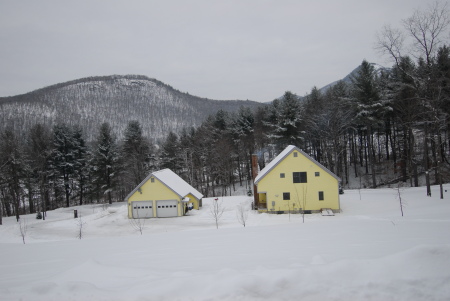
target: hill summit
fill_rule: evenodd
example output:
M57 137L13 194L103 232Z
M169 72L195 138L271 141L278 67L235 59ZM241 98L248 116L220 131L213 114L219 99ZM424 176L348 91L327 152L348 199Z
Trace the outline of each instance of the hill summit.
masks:
M57 123L79 124L83 129L88 141L94 138L101 123L108 122L120 137L129 121L136 120L141 123L144 134L154 141L163 137L170 131L178 132L183 128L199 125L208 115L214 114L220 109L232 112L237 111L241 105L254 108L263 104L252 101L230 100L213 100L190 95L179 91L155 79L140 75L114 75L110 76L88 77L54 85L20 95L0 98L0 127L13 126L15 131L24 131L37 123L42 123L52 126Z

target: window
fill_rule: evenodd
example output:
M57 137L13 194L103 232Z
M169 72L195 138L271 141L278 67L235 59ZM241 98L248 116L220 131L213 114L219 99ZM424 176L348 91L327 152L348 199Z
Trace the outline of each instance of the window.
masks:
M298 157L298 153L296 152L293 153L294 157Z
M307 173L305 172L293 172L293 183L307 183Z
M315 172L315 177L319 177L320 176L320 172Z
M280 173L280 178L285 178L285 173Z
M324 199L324 192L323 191L319 191L319 193L318 191L319 201L323 201Z
M290 200L290 193L288 192L284 192L283 195L283 200Z
M152 176L151 181L151 183L154 183L155 180Z

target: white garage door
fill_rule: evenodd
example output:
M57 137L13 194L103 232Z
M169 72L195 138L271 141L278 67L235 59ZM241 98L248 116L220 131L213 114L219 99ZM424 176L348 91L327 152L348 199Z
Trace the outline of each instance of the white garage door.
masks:
M177 207L178 205L176 200L161 200L156 202L157 208L157 217L174 217L178 216L178 209Z
M133 218L148 218L153 217L153 202L151 201L134 201L136 202L132 202L132 208Z

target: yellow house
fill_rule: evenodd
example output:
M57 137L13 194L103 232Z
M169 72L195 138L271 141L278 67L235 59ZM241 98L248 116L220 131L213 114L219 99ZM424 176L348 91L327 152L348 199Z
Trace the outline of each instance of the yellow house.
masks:
M128 218L170 217L183 216L186 212L188 206L192 206L195 209L199 209L203 195L168 168L152 173L143 180L125 199L128 205Z
M340 212L339 187L340 180L336 175L298 148L296 146L290 145L285 149L272 161L264 168L259 172L254 181L259 198L258 204L254 205L259 209L267 209L268 212L275 212L286 211L297 212L301 211L310 212L319 212L325 209L330 209L334 212Z

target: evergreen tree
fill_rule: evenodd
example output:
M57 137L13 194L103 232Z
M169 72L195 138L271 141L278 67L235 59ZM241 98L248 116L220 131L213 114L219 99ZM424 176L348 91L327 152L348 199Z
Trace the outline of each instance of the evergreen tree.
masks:
M143 135L141 126L138 121L130 121L125 130L122 148L123 168L123 172L125 179L125 184L129 190L138 185L146 176L149 171L154 168L151 155L152 148L148 140Z
M51 158L52 177L55 200L57 203L61 192L63 190L66 207L70 207L70 198L72 191L72 184L74 172L75 158L75 143L73 139L73 133L70 127L65 124L57 124L53 130L53 148Z
M119 174L119 154L116 139L109 124L110 123L103 123L100 127L99 133L93 153L93 182L96 184L101 195L107 199L109 204L112 204L112 193L118 184L117 182Z
M74 156L73 154L74 162L73 166L74 178L74 185L73 189L76 193L76 195L79 199L79 205L83 204L87 184L88 174L88 167L87 163L88 157L88 152L86 144L83 135L81 127L75 126L73 129L72 140L73 138L73 148Z
M195 177L194 164L194 159L195 143L194 138L196 129L192 127L188 129L184 127L180 134L179 143L179 154L181 169L178 174L189 183L193 185L198 182Z
M396 148L399 151L400 169L403 181L406 181L409 172L414 174L415 186L418 186L418 182L417 163L415 157L415 133L414 129L418 126L418 122L421 118L420 100L414 74L417 72L416 67L412 60L408 57L402 57L397 65L392 68L389 86L392 102L392 109L393 107L392 117L395 127L395 134L400 137L392 142L397 143L391 146L393 150L394 169L397 169L397 159Z
M305 97L303 108L304 110L304 121L306 129L305 134L310 145L305 145L305 146L318 162L325 163L324 158L327 158L325 153L326 149L326 138L328 125L327 121L328 115L326 111L328 107L324 105L324 98L320 92L316 87L313 87L310 94Z
M210 167L210 174L213 187L213 196L215 196L215 186L218 186L222 188L220 194L225 196L227 187L229 185L233 182L234 161L236 154L233 144L231 132L231 124L232 120L229 113L221 110L219 110L214 117L212 125L210 129L212 136L211 146L209 146L210 150L208 153L208 164Z
M16 136L11 128L8 128L0 133L0 178L0 182L2 193L2 201L8 216L15 214L17 222L19 221L20 207L20 201L23 194L23 183L25 168L24 156L22 146L17 136Z
M162 145L161 149L160 158L161 162L160 163L162 168L167 168L178 174L180 173L182 167L181 152L181 148L179 144L179 139L177 135L171 131L170 131Z
M27 154L27 158L30 166L30 175L32 175L34 183L37 187L36 190L38 200L39 198L37 212L43 212L42 217L45 221L45 212L49 203L49 195L50 187L48 181L49 167L49 163L51 152L51 132L49 128L42 124L35 124L30 130L27 141L27 146L26 150Z
M355 122L365 134L367 145L367 155L372 175L372 187L375 189L376 185L375 152L373 148L373 131L382 123L382 116L388 107L383 102L380 96L377 73L373 65L364 60L361 65L356 75L352 77L352 95L354 100L356 116L355 117Z
M255 148L255 143L254 126L255 122L253 114L251 110L247 107L241 106L239 110L235 116L232 122L232 126L231 131L233 138L235 153L236 160L238 170L239 180L242 186L242 182L244 175L248 181L251 179L251 156L254 152Z
M288 145L295 145L299 146L303 140L304 133L301 129L302 121L301 113L303 112L297 96L291 92L287 91L279 102L273 102L273 110L271 119L275 119L276 121L275 126L272 133L277 147L277 151L280 151Z

